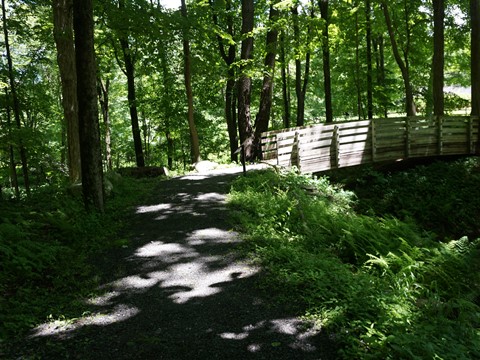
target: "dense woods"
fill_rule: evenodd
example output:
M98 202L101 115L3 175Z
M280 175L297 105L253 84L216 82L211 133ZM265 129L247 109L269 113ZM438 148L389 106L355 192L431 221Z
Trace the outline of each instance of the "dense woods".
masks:
M258 137L264 130L343 120L406 115L477 114L478 92L478 5L476 1L310 1L193 1L174 4L157 1L93 1L95 70L100 118L99 130L102 163L105 170L129 166L167 166L172 169L185 169L191 163L203 159L225 162L238 160L237 149L243 142L247 161L260 157ZM52 180L68 177L72 183L80 180L80 147L76 82L72 1L33 1L3 2L3 45L1 112L0 179L4 198L18 197Z
M203 159L225 164L262 160L261 132L318 124L329 124L339 139L337 123L376 118L371 123L387 126L384 118L405 116L405 124L417 124L425 136L427 125L438 135L438 148L442 150L442 115L480 116L480 0L283 0L2 0L0 84L0 339L0 357L4 356L3 337L11 339L52 316L79 317L84 307L77 302L99 289L88 260L101 249L128 248L129 239L113 237L127 223L131 208L159 184L150 179L136 180L118 175L167 169L175 174L184 172ZM244 232L255 258L266 266L266 286L326 327L342 358L442 358L479 358L479 251L479 158L471 158L392 173L368 167L329 175L340 178L339 185L326 178L315 179L277 168L243 177L233 184L230 201L237 230ZM377 147L389 152L399 140L386 139L383 146L375 145L370 135L370 160L374 162ZM468 131L472 155L474 151L472 118L461 122ZM456 141L459 136L448 125L445 134ZM408 158L409 131L404 137ZM480 138L475 151L480 155ZM349 147L346 157L353 158Z

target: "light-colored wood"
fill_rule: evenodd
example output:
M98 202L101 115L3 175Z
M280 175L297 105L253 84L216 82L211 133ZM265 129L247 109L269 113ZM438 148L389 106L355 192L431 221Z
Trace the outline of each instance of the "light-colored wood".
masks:
M460 154L474 154L478 141L479 119L466 116L456 116L454 117L409 117L367 120L318 125L269 132L263 133L261 142L263 158L273 163L276 159L278 165L287 167L296 166L303 172L323 171L332 168L343 167L378 161L395 161L413 157Z

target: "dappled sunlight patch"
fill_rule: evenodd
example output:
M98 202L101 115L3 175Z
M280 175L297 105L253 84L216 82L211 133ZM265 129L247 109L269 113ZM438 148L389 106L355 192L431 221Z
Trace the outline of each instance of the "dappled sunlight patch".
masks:
M93 325L104 326L124 321L136 316L141 311L137 308L121 304L115 307L112 312L105 314L100 313L84 316L77 319L57 320L42 324L33 329L33 333L30 337L61 336L68 337L72 332L78 330L83 327Z
M193 180L195 181L207 179L210 176L202 175L197 175L193 174L191 175L187 175L180 178L182 180Z
M283 319L264 320L255 324L251 324L243 327L241 332L225 332L217 334L219 337L226 340L245 340L255 331L263 329L271 333L275 333L281 335L288 335L292 340L287 344L291 348L298 349L307 352L311 352L316 351L316 347L310 343L310 339L319 334L321 329L311 326L312 324L309 322L295 318L285 318ZM272 346L276 347L281 345L281 341L277 341L269 344L254 343L247 346L247 350L251 352L257 352L266 346Z
M177 243L164 243L159 241L155 241L147 244L143 246L136 250L135 256L140 257L163 257L170 256L176 254L181 254L198 255L193 249L189 248Z
M146 279L141 277L137 275L128 276L114 282L114 287L121 290L136 289L145 289L150 288L157 284L158 280L150 278Z
M111 291L102 295L94 297L91 298L86 301L87 304L98 306L104 306L109 305L111 304L111 300L119 296L121 293L117 291Z
M203 201L220 202L224 203L226 198L224 195L214 192L210 192L212 193L204 193L196 196L195 199L197 201Z
M241 240L236 232L224 230L216 228L207 228L205 229L195 230L188 236L187 241L190 245L202 245L206 243L223 243L240 242Z
M164 203L160 204L144 206L141 206L137 207L136 213L139 214L150 213L157 212L165 210L168 210L172 208L172 204L167 203Z
M243 340L247 338L249 334L244 332L236 334L237 333L231 333L227 332L225 333L221 333L220 336L222 339L231 340Z
M204 258L200 258L188 263L174 265L164 272L155 272L148 275L161 280L160 288L172 288L179 287L182 289L189 289L174 292L168 297L175 303L180 304L185 303L194 298L207 297L218 293L222 291L221 287L217 285L229 282L239 278L245 278L251 276L258 271L248 268L244 266L235 264L227 266L219 270L211 271L208 268L208 263L212 261L218 261L217 257L208 257Z

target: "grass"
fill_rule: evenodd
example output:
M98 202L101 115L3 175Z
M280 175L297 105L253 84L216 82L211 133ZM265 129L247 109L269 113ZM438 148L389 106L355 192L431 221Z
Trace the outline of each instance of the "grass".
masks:
M285 301L296 304L303 315L315 321L338 342L341 357L348 359L431 359L472 359L480 357L480 241L477 227L480 204L478 193L480 178L478 158L447 163L441 162L400 172L383 173L370 169L361 169L344 183L334 183L325 177L316 179L291 172L266 171L241 178L233 184L229 199L235 222L244 234L251 253L264 267L267 273L265 285Z
M12 339L26 333L31 328L48 319L74 316L83 305L82 299L96 290L97 284L93 266L90 261L91 257L101 250L124 245L126 240L118 235L126 222L122 221L133 212L132 207L140 202L143 197L150 192L158 180L152 179L137 180L117 177L113 179L113 190L107 201L106 215L85 212L80 194L72 193L63 183L35 189L31 197L20 202L6 201L0 202L0 299L0 346Z

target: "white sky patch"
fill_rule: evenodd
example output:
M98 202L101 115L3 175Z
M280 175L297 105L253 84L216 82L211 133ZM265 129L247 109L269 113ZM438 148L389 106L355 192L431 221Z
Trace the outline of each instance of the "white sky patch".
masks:
M181 0L161 0L160 2L163 7L167 9L178 9L181 5Z

